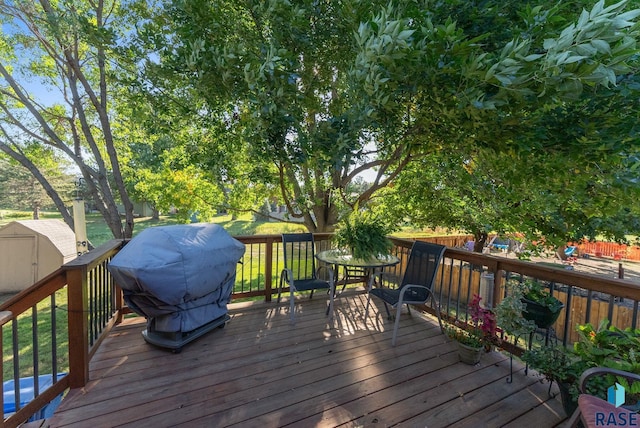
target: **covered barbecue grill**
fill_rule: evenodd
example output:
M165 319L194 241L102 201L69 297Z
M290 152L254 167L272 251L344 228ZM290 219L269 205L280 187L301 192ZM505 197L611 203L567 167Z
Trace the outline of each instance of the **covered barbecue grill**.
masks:
M216 327L223 327L228 320L227 307L235 281L237 264L245 252L244 245L232 237L218 224L198 224L163 226L146 229L134 238L113 258L108 267L116 282L123 290L125 301L133 311L147 318L147 329L142 333L147 342L176 351L181 350L182 346Z

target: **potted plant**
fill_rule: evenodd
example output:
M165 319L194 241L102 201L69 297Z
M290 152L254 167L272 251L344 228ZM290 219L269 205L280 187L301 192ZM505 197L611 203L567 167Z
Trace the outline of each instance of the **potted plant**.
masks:
M608 320L603 320L596 329L589 323L577 326L579 339L572 348L558 347L545 347L524 352L522 359L544 376L547 380L557 382L560 390L562 403L567 415L571 415L576 408L578 395L577 381L585 370L592 367L608 367L640 374L640 358L637 354L640 347L640 329L629 329L621 330L612 326L607 328ZM629 403L637 403L640 398L640 385L635 384L630 385L623 379L618 379L612 376L603 378L595 378L587 384L587 393L603 398L607 398L607 389L617 381L626 388Z
M466 364L475 365L480 361L482 354L485 351L483 339L473 332L457 326L455 325L445 325L444 330L447 337L457 342L460 361Z
M497 326L495 314L491 311L480 306L481 297L475 294L472 300L468 306L468 312L472 322L470 325L464 326L460 324L447 325L444 327L445 333L449 338L456 341L458 345L458 349L461 362L472 365L476 364L480 361L482 353L488 351L491 347L500 343L500 330Z
M525 319L533 322L538 328L547 329L556 321L561 311L565 305L557 299L549 294L548 290L540 282L529 279L520 280L514 279L507 280L508 293L517 293L524 304L522 315Z
M507 333L516 339L520 337L532 333L536 328L534 321L528 319L523 316L526 306L524 299L524 288L516 285L509 287L505 297L499 302L495 309L496 316L498 325Z
M360 210L356 208L338 227L334 235L333 240L338 248L348 251L354 258L366 260L379 255L388 254L392 247L392 243L387 236L390 233L394 230L394 227L379 216L369 211Z
M573 352L582 360L587 362L590 367L606 367L636 374L640 374L640 329L627 328L623 330L612 326L607 327L610 322L605 319L595 328L590 324L579 325L576 330L580 339L573 345ZM622 377L618 378L612 375L590 379L586 386L589 393L602 398L607 398L607 389L616 382L620 384L625 388L627 401L625 407L636 412L640 410L640 383L629 384L628 379Z
M589 363L581 359L574 353L572 349L561 346L547 346L542 348L526 351L521 358L550 382L557 382L560 390L561 400L563 407L567 416L571 416L577 407L577 382L583 371L590 367Z

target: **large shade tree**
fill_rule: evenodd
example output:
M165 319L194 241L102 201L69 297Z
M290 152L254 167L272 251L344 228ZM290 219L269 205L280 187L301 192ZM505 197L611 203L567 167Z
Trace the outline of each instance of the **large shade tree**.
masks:
M194 107L189 114L208 119L218 131L213 144L223 144L231 133L251 161L245 167L262 172L252 176L277 185L291 215L302 217L310 231L331 230L339 219L341 210L363 205L376 192L395 180L407 165L440 153L473 153L474 148L490 147L502 153L515 153L536 146L534 138L514 138L521 132L521 123L541 113L579 101L585 92L594 94L616 84L618 77L628 72L636 50L635 11L625 12L626 1L607 7L602 3L575 2L559 5L553 1L533 8L513 2L423 1L396 2L272 1L243 2L187 0L168 3L141 32L155 51L145 66L145 76L154 87L146 92L155 105L167 105L167 100ZM360 172L370 169L376 172L370 187L354 193L349 186ZM574 152L580 150L575 140L552 143L570 146Z
M32 157L25 147L40 145L56 152L56 156L65 156L74 166L72 170L82 176L95 204L116 238L130 237L133 229L133 207L124 185L117 153L118 138L113 131L112 122L114 118L113 103L113 49L129 28L121 14L119 1L84 1L62 2L13 0L0 2L0 19L2 23L2 32L0 36L0 149L30 171L47 193L69 226L73 227L73 220L59 189L39 167L38 159ZM118 203L122 204L125 217L124 225L121 219Z
M237 202L257 201L261 198L241 196L261 186L266 190L276 188L291 217L302 218L309 229L315 231L330 230L338 220L340 204L354 204L358 198L345 190L360 171L375 165L394 175L397 166L406 161L406 156L382 161L366 150L376 150L375 145L367 146L371 134L360 125L352 109L348 83L350 63L355 55L355 45L352 34L361 20L369 16L376 3L344 4L333 2L303 2L293 5L286 2L257 2L253 4L233 2L183 2L167 5L167 13L173 20L167 23L164 12L157 17L155 30L144 31L156 37L167 26L173 29L166 36L166 45L158 51L159 63L149 60L146 76L154 81L158 104L197 106L189 115L207 117L213 124L208 128L217 133L217 144L233 150L224 169L235 173L219 177L231 198L232 208L247 208ZM385 185L388 179L381 176L366 195ZM192 99L206 100L205 105Z

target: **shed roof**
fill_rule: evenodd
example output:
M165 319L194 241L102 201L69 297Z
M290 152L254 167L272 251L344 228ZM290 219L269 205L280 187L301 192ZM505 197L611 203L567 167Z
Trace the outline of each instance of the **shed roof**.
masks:
M60 252L64 256L74 255L77 253L75 233L69 226L60 220L51 219L45 220L20 220L12 222L0 228L0 232L5 229L9 229L13 225L19 225L23 228L30 230L48 239Z

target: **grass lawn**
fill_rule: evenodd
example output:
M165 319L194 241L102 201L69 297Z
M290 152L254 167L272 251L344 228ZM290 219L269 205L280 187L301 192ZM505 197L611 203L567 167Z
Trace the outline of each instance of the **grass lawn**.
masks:
M213 218L211 222L219 224L233 236L306 232L306 228L300 224L263 221L254 221L251 214L245 214L232 221L231 215L221 215ZM86 214L86 221L87 236L93 245L98 246L114 237L100 214ZM141 217L135 219L133 236L150 227L175 224L180 224L174 216L162 216L157 221L149 217ZM447 231L429 231L408 227L404 227L393 235L402 238L411 238L446 235ZM0 213L0 227L15 220L28 220L32 219L30 211L3 210ZM61 219L60 213L55 212L41 212L41 219Z
M305 227L298 224L262 221L253 221L251 214L246 214L232 221L231 215L223 215L214 217L211 222L219 224L227 230L233 236L247 235L291 233L307 231ZM86 214L86 223L87 236L93 245L98 246L114 237L100 214ZM136 218L134 225L134 236L149 227L178 224L178 220L172 216L162 216L157 220L147 217ZM0 210L0 227L16 220L28 220L32 219L31 213L24 211ZM60 213L55 212L41 212L41 219L61 219Z

